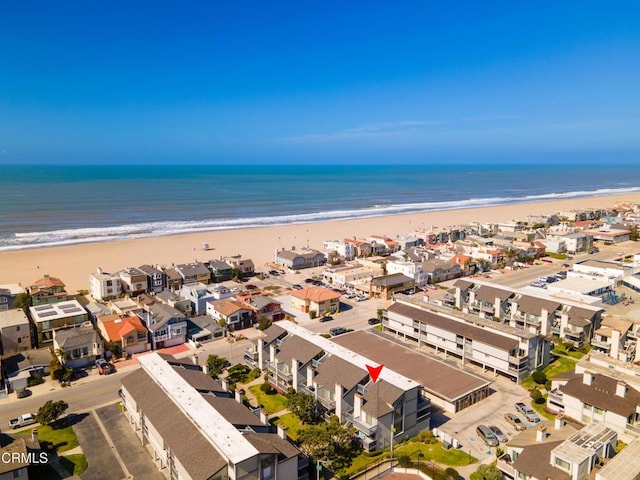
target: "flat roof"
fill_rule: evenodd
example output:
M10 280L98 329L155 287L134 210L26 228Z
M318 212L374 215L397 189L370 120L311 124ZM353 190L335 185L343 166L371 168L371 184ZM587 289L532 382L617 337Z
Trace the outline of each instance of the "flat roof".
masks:
M77 300L69 300L67 301L30 307L31 318L38 323L60 319L74 317L78 315L87 314L87 312Z
M577 463L581 463L605 444L609 442L618 435L616 432L609 428L599 424L592 423L588 425L574 434L569 438L553 449L554 453L562 458Z
M606 480L636 480L640 475L640 440L635 440L629 444L603 467L599 472L600 477Z
M612 283L608 282L600 281L587 278L577 277L571 277L548 285L547 287L551 293L556 289L562 289L574 291L584 295L588 295L592 292L610 287Z
M0 311L0 328L13 327L19 325L29 324L28 318L22 309L10 309L12 310Z
M419 353L386 339L375 333L364 331L358 331L333 338L334 342L369 358L377 363L400 373L422 385L425 390L441 398L453 401L470 393L491 384L489 380L476 376Z
M354 365L366 370L366 364L371 366L376 363L367 358L344 347L293 323L288 321L281 321L276 324L288 332L312 343L316 345L329 354L334 355L345 360ZM410 390L419 386L417 382L408 378L401 374L394 371L388 368L382 369L382 371L379 378L405 391Z
M436 313L424 310L416 307L401 303L395 303L388 308L388 311L432 326L438 328L442 329L503 350L511 350L518 347L519 341L516 339L494 333L483 328L474 326L467 323L463 320L455 320Z
M236 464L260 454L258 450L221 414L206 401L201 394L177 373L178 372L155 352L139 357L139 362L142 367L167 394L180 409L198 428L201 433L227 458L233 463Z

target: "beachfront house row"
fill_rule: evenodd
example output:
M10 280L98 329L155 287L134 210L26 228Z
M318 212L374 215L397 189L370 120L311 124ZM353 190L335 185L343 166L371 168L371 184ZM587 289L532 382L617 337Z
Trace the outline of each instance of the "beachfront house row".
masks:
M117 273L121 280L124 293L130 296L136 296L146 292L148 289L148 282L147 273L136 267L127 267Z
M84 367L95 363L96 359L102 357L104 352L103 344L97 332L89 321L84 324L72 327L57 329L53 331L53 346L54 352L60 362L64 365L70 368L75 368Z
M560 412L569 417L586 424L598 424L603 425L615 431L626 441L631 437L640 436L640 392L625 382L606 375L585 371L581 374L565 374L552 378L552 389L549 393L549 408Z
M343 240L327 240L323 242L323 249L327 252L335 252L346 261L350 261L356 258L356 249L354 244L347 242Z
M98 301L103 302L119 298L123 292L121 280L119 274L112 274L105 272L100 268L97 268L97 271L90 274L89 277L89 292L94 299Z
M326 257L322 252L308 248L297 250L293 246L291 250L280 249L282 250L276 250L275 255L274 262L292 270L297 270L320 267L324 265L327 261Z
M232 279L234 274L234 267L230 264L224 261L220 260L211 260L206 264L210 272L211 280L212 282L217 283L227 281Z
M355 256L359 258L368 257L372 256L373 252L371 244L368 242L363 240L359 240L355 238L345 238L344 241L345 242L353 245L355 249Z
M45 274L43 277L37 280L29 287L28 291L31 296L33 306L43 305L53 303L63 302L68 300L68 295L66 291L64 282L58 278Z
M137 267L143 272L144 272L147 278L147 292L159 293L165 288L166 284L166 276L164 272L160 269L156 267L146 264Z
M39 346L50 344L53 340L53 330L59 328L78 325L88 321L88 313L80 304L77 300L73 300L63 302L29 307L30 316L36 327Z
M534 371L548 365L550 358L551 343L542 336L525 331L516 329L488 320L484 320L452 311L446 308L414 301L409 297L397 295L395 303L386 310L383 324L384 330L389 330L417 342L418 346L424 345L433 348L436 353L442 353L460 359L463 365L467 362L480 366L486 371L504 375L516 381L521 381Z
M370 261L365 259L361 259L356 262L349 263L344 265L327 268L323 271L322 276L324 280L334 286L343 288L348 287L354 289L360 287L368 292L371 279L384 274L384 266L380 263Z
M251 327L255 319L253 309L248 305L233 299L223 299L225 300L209 301L206 305L206 313L218 321L220 325L226 326L231 331L239 330Z
M597 229L584 230L583 233L592 237L594 241L599 241L606 245L616 244L630 240L631 232L630 230L612 228L607 225Z
M22 309L12 309L10 310L0 311L0 355L7 356L23 351L32 349L31 330L30 321Z
M255 266L253 260L249 258L244 257L239 254L234 256L223 257L222 260L230 264L234 269L238 269L243 277L252 277L255 273Z
M423 395L419 384L388 368L383 369L377 382L373 383L365 365L371 363L368 359L296 325L284 321L284 325L273 325L265 331L266 336L258 339L255 349L248 353L255 361L253 365L270 374L269 380L280 390L292 389L314 395L323 418L328 419L333 415L337 416L341 423L347 422L358 431L358 438L366 450L375 450L390 446L392 436L396 442L409 438L421 430L429 428L430 416L430 400Z
M180 276L183 284L198 282L205 284L210 283L211 277L211 273L205 264L200 262L196 262L192 263L175 265L173 268Z
M190 301L193 314L198 315L202 315L206 313L206 304L211 301L227 299L233 296L230 290L226 287L222 285L205 285L201 283L189 283L183 285L180 290L180 296Z
M4 311L9 310L13 308L13 303L18 294L25 293L24 287L23 289L19 284L5 284L0 286L0 311Z
M404 275L400 273L393 273L395 274L384 275L379 277L375 277L371 280L369 288L369 295L373 298L380 298L386 300L390 300L395 293L411 290L415 287L415 282L413 278Z
M97 326L104 340L108 344L118 344L121 351L124 355L129 355L146 351L151 349L151 345L148 338L148 330L137 315L124 315L110 314L98 317Z
M165 275L166 283L166 288L171 291L175 291L180 289L183 283L183 278L178 272L175 268L171 267L172 268L166 268L162 270Z
M392 254L399 251L401 247L399 242L391 238L384 236L376 235L372 235L367 238L367 240L372 246L374 254L379 255L387 255ZM377 249L380 245L381 249Z
M138 314L140 318L149 331L151 344L153 350L164 348L181 344L185 342L187 331L187 320L185 315L177 309L164 304L154 304L149 308L149 312L145 312Z
M285 431L271 426L265 413L255 414L242 404L242 395L232 396L223 385L217 382L200 370L190 368L188 364L171 361L170 356L153 353L140 357L140 368L123 378L121 396L125 417L142 444L148 448L158 469L169 478L180 480L208 479L221 480L306 480L309 461L286 437Z
M300 290L294 290L291 294L291 307L306 313L313 311L318 315L322 315L328 313L335 313L339 311L341 294L333 290L322 287L313 286L315 287L304 288Z

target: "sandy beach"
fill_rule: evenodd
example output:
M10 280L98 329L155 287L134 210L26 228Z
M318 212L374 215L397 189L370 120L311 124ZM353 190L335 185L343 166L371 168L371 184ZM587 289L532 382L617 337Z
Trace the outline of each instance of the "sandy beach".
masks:
M179 235L14 251L0 252L0 284L19 283L26 286L46 273L60 278L66 283L69 293L88 288L88 275L98 267L108 272L115 271L127 266L138 266L144 264L168 265L195 261L205 261L239 253L254 260L257 270L264 270L263 265L273 260L275 249L308 246L321 249L323 240L356 236L363 237L373 234L394 236L418 228L453 225L475 221L500 221L520 219L526 220L527 215L549 213L577 208L613 206L617 203L640 203L640 194L601 197L583 198L537 203L414 214L408 214L362 219L232 230L195 233ZM202 249L203 242L207 242L213 250L206 251Z

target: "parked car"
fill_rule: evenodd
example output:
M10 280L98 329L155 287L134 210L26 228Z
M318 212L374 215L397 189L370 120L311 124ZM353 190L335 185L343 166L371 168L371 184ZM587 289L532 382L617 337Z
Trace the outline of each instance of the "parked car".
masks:
M319 319L319 322L323 323L329 321L333 320L333 317L328 315L324 316Z
M303 281L306 283L314 283L314 280L311 278L307 278Z
M359 301L364 301L369 299L369 295L367 294L362 294L364 295L359 295L356 297L356 301L361 302Z
M368 320L368 324L371 325L376 325L380 323L380 320L377 318L369 318Z
M490 425L489 428L494 434L499 442L503 443L507 443L508 439L504 433L502 432L500 428L494 425Z
M498 446L499 444L498 440L495 435L487 426L483 425L479 425L476 429L476 433L484 442L487 446L492 447Z
M279 271L275 270L270 270L268 273L273 276L278 276L280 275Z
M524 416L529 422L534 423L539 423L541 420L532 408L528 406L521 402L517 402L515 405L516 410Z
M95 364L98 369L100 375L106 375L112 373L113 370L111 364L106 361L107 360L101 359L97 359L95 363Z
M27 413L19 416L20 417L10 419L8 422L8 426L14 429L37 423L36 417L36 413Z
M335 336L343 334L347 332L347 329L344 327L334 327L329 330L329 332L331 336Z
M248 284L244 287L248 290L254 290L258 288L258 287L252 284Z
M514 428L518 431L524 430L527 428L526 427L520 418L510 413L508 413L504 415L505 420Z
M298 284L294 284L293 286L292 284L292 288L296 290L302 290L303 288L302 286Z

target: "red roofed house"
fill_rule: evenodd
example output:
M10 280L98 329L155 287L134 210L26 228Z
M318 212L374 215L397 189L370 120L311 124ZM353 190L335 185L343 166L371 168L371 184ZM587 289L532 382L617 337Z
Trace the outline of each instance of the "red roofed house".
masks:
M32 305L35 306L61 302L68 300L68 295L65 289L65 285L59 278L51 277L47 274L44 277L37 280L28 288L33 301Z
M98 317L97 322L98 329L106 343L116 342L121 344L123 354L132 354L150 350L151 346L148 340L148 330L137 316L133 315L129 316L123 315L112 314Z
M332 290L321 287L311 287L300 290L293 291L291 294L291 303L292 307L307 313L313 310L319 315L326 313L334 313L339 311L339 304L340 294Z

